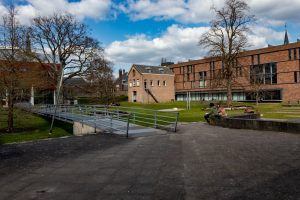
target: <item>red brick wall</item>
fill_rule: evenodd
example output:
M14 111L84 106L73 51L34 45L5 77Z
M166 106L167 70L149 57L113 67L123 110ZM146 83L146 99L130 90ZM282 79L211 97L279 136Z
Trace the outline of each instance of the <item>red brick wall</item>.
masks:
M141 74L133 67L130 71L128 75L128 85L129 83L128 92L128 101L131 102L133 101L132 96L133 98L133 92L136 91L137 95L137 102L144 103L153 103L155 102L151 95L147 93L144 87L144 81L146 80L147 84L147 88L149 89L159 102L167 102L171 101L175 99L174 75L164 74L153 74L149 73ZM134 78L135 80L139 79L139 86L130 86L130 84L133 80ZM150 80L154 81L153 82L153 86L150 85ZM163 81L166 81L166 86L163 85ZM133 70L135 70L135 76L133 76ZM158 86L158 79L160 82L160 86Z
M252 64L252 55L254 64L258 64L258 59L257 55L260 54L260 64L269 63L277 63L277 84L269 85L264 85L262 89L278 89L282 90L282 100L286 102L288 101L295 102L300 100L300 77L298 77L298 81L299 82L295 83L294 78L294 71L300 71L300 57L299 52L300 46L300 42L287 45L276 46L257 50L248 51L241 53L238 59L238 63L242 66L243 70L243 76L235 79L235 89L251 90L250 81L249 75L250 77L249 69ZM220 61L215 58L205 58L207 59L198 60L182 63L176 64L169 66L174 71L175 75L175 92L192 91L210 91L225 90L225 86L214 87L210 85L210 62L215 60L215 66L216 70L220 70L222 65ZM192 73L190 76L191 77L190 81L187 81L186 74L186 69L188 65L194 65L195 69L194 73L195 73L196 88L191 88L191 81L194 81ZM199 83L198 72L202 71L207 71L207 88L199 88ZM185 74L180 74L180 69L181 65L185 67ZM294 56L294 51L295 47L297 52L296 55L296 59ZM291 49L291 60L289 57L289 49Z

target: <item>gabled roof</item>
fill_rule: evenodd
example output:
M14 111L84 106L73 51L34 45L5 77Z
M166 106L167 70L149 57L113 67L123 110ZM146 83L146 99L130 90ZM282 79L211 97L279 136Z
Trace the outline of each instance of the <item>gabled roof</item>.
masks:
M170 69L170 68L162 66L155 66L145 65L133 64L132 68L134 67L136 70L142 74L148 73L148 74L152 73L150 74L168 74L173 75L173 73Z

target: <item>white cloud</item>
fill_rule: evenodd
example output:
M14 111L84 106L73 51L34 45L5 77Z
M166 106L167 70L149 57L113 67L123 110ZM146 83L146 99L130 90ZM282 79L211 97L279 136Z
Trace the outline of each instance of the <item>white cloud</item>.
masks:
M149 18L164 19L173 19L180 22L185 23L199 23L203 22L206 23L210 21L214 17L214 13L212 12L211 7L213 5L218 8L223 7L225 0L164 0L160 1L148 0L127 0L126 4L125 2L118 6L123 12L127 13L132 20L140 20ZM260 21L272 26L282 26L285 21L291 21L296 22L300 18L300 14L299 10L300 6L300 0L285 0L284 2L281 0L246 0L251 9L251 12L257 16L260 20Z
M105 52L108 58L115 63L133 63L154 64L158 64L162 56L172 60L185 60L188 58L194 59L199 58L199 55L203 54L203 50L198 46L197 47L197 42L201 34L209 28L204 27L194 28L183 28L176 25L171 25L167 30L161 37L151 39L143 35L134 36L124 41L116 41L112 43L106 48Z
M145 35L141 35L133 36L124 41L115 41L108 46L105 51L106 56L115 63L120 66L124 65L127 66L134 63L158 65L162 57L166 57L167 59L175 62L180 61L186 61L189 59L198 59L207 56L207 50L203 49L199 46L197 44L202 33L203 33L209 29L208 27L204 27L184 28L177 25L173 25L168 27L167 31L160 36L162 37L150 38ZM283 41L284 32L278 32L271 29L259 26L253 26L252 28L253 32L247 36L251 45L250 49L265 47L270 43L277 43Z
M83 0L75 2L70 2L67 0L27 0L25 4L15 6L18 14L19 21L23 24L29 24L31 19L39 15L45 16L53 14L55 12L65 12L69 13L73 15L77 18L81 20L85 18L101 19L105 19L108 15L111 10L112 0ZM0 1L0 15L5 13L6 9L3 4L2 5Z

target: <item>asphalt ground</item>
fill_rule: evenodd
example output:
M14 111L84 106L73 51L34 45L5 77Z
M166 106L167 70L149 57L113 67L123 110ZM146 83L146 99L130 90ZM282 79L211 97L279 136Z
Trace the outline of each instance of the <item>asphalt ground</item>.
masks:
M180 124L178 133L160 134L125 139L127 138L114 135L104 134L37 141L18 144L0 145L0 200L23 199L70 199L74 200L79 199L139 199L198 199L208 200L212 199L245 200L300 200L300 134L231 129L211 126L201 123L194 123L190 124Z

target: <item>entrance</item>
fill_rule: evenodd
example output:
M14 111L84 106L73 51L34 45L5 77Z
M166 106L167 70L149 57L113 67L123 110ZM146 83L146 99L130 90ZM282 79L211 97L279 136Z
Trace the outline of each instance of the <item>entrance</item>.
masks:
M137 96L137 92L135 91L133 91L132 98L132 102L137 102L137 98L136 100Z

